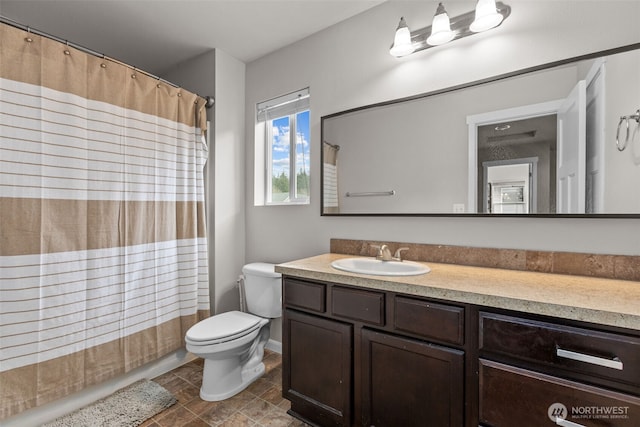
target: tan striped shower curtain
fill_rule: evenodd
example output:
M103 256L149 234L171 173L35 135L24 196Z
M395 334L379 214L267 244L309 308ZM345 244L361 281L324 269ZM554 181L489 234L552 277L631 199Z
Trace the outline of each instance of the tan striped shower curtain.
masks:
M207 151L201 131L207 125L203 99L117 62L90 55L53 40L0 23L0 420L124 373L182 347L186 329L209 313L207 254L204 207L203 172Z
M339 198L338 167L338 154L340 147L323 141L323 213L340 213Z

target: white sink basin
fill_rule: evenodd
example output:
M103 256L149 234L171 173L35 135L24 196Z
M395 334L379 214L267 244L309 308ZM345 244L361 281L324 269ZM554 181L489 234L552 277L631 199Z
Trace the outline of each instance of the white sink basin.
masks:
M372 258L365 258L359 257L357 258L346 258L333 261L330 265L336 269L349 272L363 274L389 276L408 276L425 274L431 271L429 267L419 263L408 261L383 261Z

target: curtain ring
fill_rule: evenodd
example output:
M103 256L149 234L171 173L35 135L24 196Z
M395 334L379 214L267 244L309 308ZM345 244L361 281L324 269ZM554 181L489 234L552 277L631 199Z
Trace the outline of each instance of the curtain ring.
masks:
M628 142L629 136L629 118L626 116L621 116L617 127L616 138L616 146L619 152L620 151L624 151ZM624 144L620 145L619 138L620 128L624 120L625 122L626 120L626 136Z

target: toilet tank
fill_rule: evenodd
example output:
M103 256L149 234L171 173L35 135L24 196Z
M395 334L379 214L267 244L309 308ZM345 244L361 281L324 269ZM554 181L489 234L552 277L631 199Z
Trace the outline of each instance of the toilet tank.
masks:
M269 318L276 318L282 316L282 289L281 274L274 271L275 264L265 263L252 263L245 265L242 269L244 280L245 298L247 306L247 311L258 316Z

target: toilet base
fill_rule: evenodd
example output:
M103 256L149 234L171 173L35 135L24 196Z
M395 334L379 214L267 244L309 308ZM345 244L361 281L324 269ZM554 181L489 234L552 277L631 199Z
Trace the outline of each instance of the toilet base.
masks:
M221 401L229 398L241 392L264 374L265 370L265 366L263 362L251 368L240 372L241 381L231 388L224 390L224 392L220 392L215 390L220 388L218 383L218 387L206 387L209 385L204 383L204 380L199 394L201 399L207 401ZM239 374L236 372L230 372L227 377ZM224 381L224 379L217 379L220 380Z
M239 393L265 373L265 366L263 362L264 348L269 338L270 330L269 320L263 319L263 324L260 330L253 335L245 337L246 343L238 347L233 346L226 351L216 353L215 357L211 356L204 359L203 380L199 396L206 401L222 401Z

